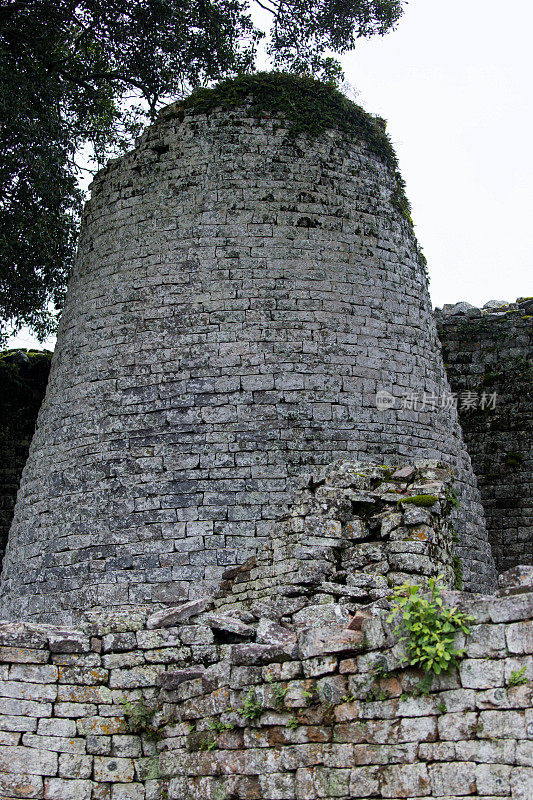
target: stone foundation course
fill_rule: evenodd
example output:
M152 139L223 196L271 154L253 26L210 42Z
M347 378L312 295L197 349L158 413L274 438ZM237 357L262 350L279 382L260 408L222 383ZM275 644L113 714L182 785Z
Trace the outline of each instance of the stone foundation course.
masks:
M24 622L0 624L0 799L7 800L300 800L374 798L528 798L532 780L533 574L531 567L517 567L501 576L497 595L478 595L443 587L442 602L471 616L469 635L456 634L456 647L465 651L455 667L428 680L428 674L405 663L406 645L390 617L393 589L406 580L425 592L439 576L444 587L459 583L452 516L455 500L451 470L441 462L424 462L398 468L341 461L314 477L301 489L263 554L225 572L218 593L172 606L140 606L130 611L86 611L78 629Z
M533 663L531 570L517 568L507 577L496 597L445 591L444 602L465 607L475 618L465 644L466 655L457 668L421 690L422 672L400 666L402 648L386 620L388 601L376 601L354 615L339 603L324 603L293 611L289 598L282 618L216 615L211 601L188 603L156 616L141 608L127 615L98 614L80 630L7 622L0 627L1 695L0 796L5 800L43 798L50 800L298 800L366 798L471 797L525 799L531 796L533 723L532 693Z

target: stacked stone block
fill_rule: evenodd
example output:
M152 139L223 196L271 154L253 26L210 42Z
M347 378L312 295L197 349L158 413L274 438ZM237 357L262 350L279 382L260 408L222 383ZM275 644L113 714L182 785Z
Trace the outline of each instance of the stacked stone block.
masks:
M298 493L287 515L279 522L267 548L241 566L225 572L215 601L217 608L226 610L248 608L260 610L273 603L275 607L282 595L303 606L311 596L314 604L339 602L353 606L367 604L388 595L390 587L411 579L427 588L429 577L439 577L448 588L462 583L462 562L453 553L456 536L451 516L455 501L453 475L445 463L431 462L399 468L342 461L311 476L309 483Z
M427 693L420 693L421 672L401 665L402 648L386 619L389 604L382 600L353 615L335 603L322 604L323 620L306 621L288 611L283 618L222 618L198 600L155 615L142 608L128 614L89 613L83 630L22 623L5 623L0 626L0 793L4 800L230 800L351 800L355 797L399 798L528 798L531 786L533 643L531 631L532 571L522 567L502 581L500 595L490 597L456 592L443 593L446 604L459 604L475 617L459 668L436 678Z
M476 476L486 517L489 537L497 567L500 572L519 564L533 564L533 496L531 476L533 471L533 449L531 441L533 426L533 406L532 385L533 373L532 344L533 300L520 299L515 303L488 303L488 308L478 309L463 303L445 307L445 312L437 312L436 317L450 386L457 396L461 425Z
M85 214L77 264L70 283L48 389L19 496L3 573L1 606L3 615L64 622L76 619L85 608L173 602L210 591L227 568L238 565L262 549L301 476L337 458L403 463L419 458L441 459L452 465L457 474L459 550L465 564L465 586L491 588L495 576L475 482L454 409L442 407L415 409L401 405L406 394L442 398L448 390L420 256L411 226L399 210L397 175L364 139L333 128L316 135L291 135L290 122L282 113L258 115L245 98L241 107L203 112L173 106L144 134L135 150L97 175ZM385 390L394 400L395 408L377 408L376 395Z

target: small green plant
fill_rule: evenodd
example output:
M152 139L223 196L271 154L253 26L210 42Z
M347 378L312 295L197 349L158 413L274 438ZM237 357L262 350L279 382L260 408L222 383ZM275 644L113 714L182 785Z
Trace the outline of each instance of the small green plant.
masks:
M287 727L288 727L292 730L296 729L299 725L298 720L294 716L289 719L287 723Z
M390 693L387 691L380 688L379 685L373 685L369 690L365 699L370 702L377 701L384 701L390 699Z
M450 507L459 507L459 500L455 488L449 488L446 492L446 499Z
M287 693L289 688L288 686L284 688L281 683L272 683L272 689L274 696L274 701L278 707L283 707L285 699Z
M198 750L208 752L218 748L218 744L216 738L213 736L203 736L198 741Z
M391 672L388 670L386 660L380 660L376 661L372 667L372 672L375 679L387 679L391 677Z
M453 555L453 560L454 584L454 589L461 590L463 586L463 567L461 558L457 555Z
M429 694L432 684L434 673L429 670L414 688L413 691L413 696L417 697L423 695L423 696Z
M316 686L315 687L314 682L309 688L302 691L302 695L305 700L312 702L318 701L318 694Z
M445 702L443 701L442 701L438 704L437 709L441 715L447 713L447 707Z
M143 699L135 702L124 701L124 714L127 724L129 733L139 735L143 735L150 739L157 741L163 737L163 733L160 725L155 725L153 719L156 713L160 711L160 707Z
M515 686L522 685L527 683L527 679L525 676L526 664L522 668L512 671L507 683L508 686Z
M320 706L323 716L324 724L331 725L335 723L335 712L336 706L334 702L328 701L330 702L321 703Z
M218 733L222 733L224 732L233 730L235 726L233 723L224 723L219 719L210 719L208 725L211 731L212 730Z
M427 672L438 675L442 672L446 672L458 662L465 654L465 650L456 648L454 644L455 636L459 631L467 635L471 632L468 624L473 618L456 609L444 607L441 595L441 576L429 579L429 596L423 596L418 585L406 583L396 589L391 598L395 604L387 619L389 623L399 615L401 619L394 632L404 632L400 638L405 644L407 656L404 660L411 666L417 666Z
M344 695L342 698L342 702L345 703L351 703L355 702L356 699L353 693L349 695Z
M243 705L238 710L238 712L242 717L251 722L256 720L263 714L263 706L257 700L254 689L250 689L244 701Z

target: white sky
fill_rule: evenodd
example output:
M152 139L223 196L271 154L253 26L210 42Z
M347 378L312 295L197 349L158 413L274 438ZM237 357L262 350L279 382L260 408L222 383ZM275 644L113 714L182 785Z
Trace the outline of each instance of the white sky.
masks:
M533 296L532 266L533 166L533 45L533 3L528 0L411 0L395 33L359 42L356 50L342 59L347 81L359 92L357 101L372 113L384 116L400 161L418 237L428 261L432 302L436 305L464 300L479 306L491 299L513 300L519 296ZM40 346L24 331L10 342L11 347Z
M356 51L342 59L347 79L360 91L358 101L369 111L388 119L388 130L396 149L412 206L417 235L428 260L431 297L435 305L463 300L479 306L491 299L511 300L533 294L532 218L533 214L533 4L528 0L411 0L395 32L384 37L360 42Z

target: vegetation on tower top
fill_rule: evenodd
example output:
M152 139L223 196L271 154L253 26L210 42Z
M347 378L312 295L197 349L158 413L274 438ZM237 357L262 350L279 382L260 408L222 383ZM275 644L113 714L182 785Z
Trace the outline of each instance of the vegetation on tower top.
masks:
M174 109L208 114L216 108L230 109L247 106L251 115L259 117L277 115L283 116L289 121L289 134L293 137L303 133L315 138L328 129L336 129L359 138L394 171L398 168L397 158L385 129L385 121L371 115L336 89L333 83L320 81L310 77L302 77L284 72L259 72L251 74L244 74L232 79L222 81L212 88L199 88L185 99L163 110L162 115L167 115Z
M314 139L327 130L336 129L365 143L369 150L387 165L395 182L392 203L412 227L409 202L405 194L405 183L399 171L397 156L386 131L386 124L383 119L370 114L339 91L332 82L325 82L284 72L259 72L251 74L243 74L234 79L222 81L212 88L200 88L193 92L190 96L167 107L160 112L160 117L183 116L185 110L195 113L210 114L216 107L227 110L246 107L251 115L259 118L267 116L283 116L288 122L288 132L292 138L304 133Z

